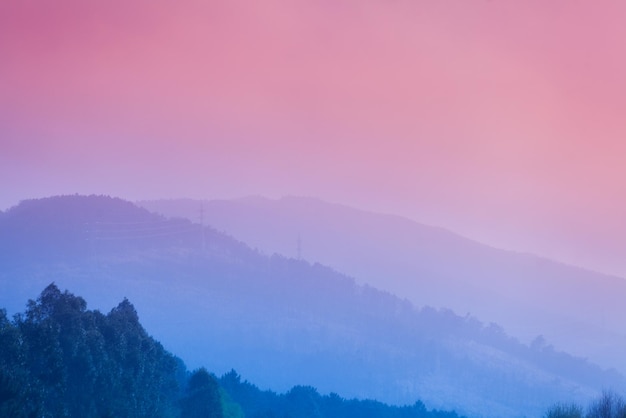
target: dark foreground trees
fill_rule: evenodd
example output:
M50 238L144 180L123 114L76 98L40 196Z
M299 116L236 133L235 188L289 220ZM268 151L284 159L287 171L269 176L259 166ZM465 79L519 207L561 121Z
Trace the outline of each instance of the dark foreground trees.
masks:
M626 418L626 402L618 394L608 391L606 391L596 400L591 403L585 413L581 406L575 404L567 405L555 405L545 414L544 418Z
M345 399L334 393L327 395L320 395L315 388L308 386L296 386L283 395L270 391L264 391L246 381L242 381L240 376L234 370L220 377L220 384L233 400L239 404L246 417L251 418L351 418L355 417L364 418L460 418L456 412L428 410L423 403L419 401L410 406L391 406L376 401L368 400Z
M0 416L15 417L180 417L179 403L186 372L183 364L146 333L140 324L134 306L126 299L107 315L87 310L85 301L67 292L62 292L53 284L45 289L36 301L29 301L26 312L17 316L13 322L9 320L4 311L0 311ZM218 408L213 401L204 416L222 417L209 408ZM219 398L219 393L215 387L211 387L211 396Z

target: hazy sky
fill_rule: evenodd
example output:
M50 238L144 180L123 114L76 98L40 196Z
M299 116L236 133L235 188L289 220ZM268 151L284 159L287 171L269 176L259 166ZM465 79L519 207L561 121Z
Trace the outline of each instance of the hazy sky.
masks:
M103 193L133 199L168 197L231 197L254 194L276 197L288 194L314 196L359 207L401 214L416 220L444 226L497 246L531 251L626 276L626 23L626 1L546 0L266 0L262 1L162 0L4 0L0 2L0 210L16 204L20 199L64 193Z

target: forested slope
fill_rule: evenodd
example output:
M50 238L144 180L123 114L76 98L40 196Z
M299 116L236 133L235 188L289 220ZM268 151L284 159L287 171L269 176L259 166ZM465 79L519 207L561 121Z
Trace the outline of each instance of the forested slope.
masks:
M372 401L345 400L334 394L322 397L313 387L296 387L282 395L267 391L261 391L251 383L243 382L234 370L218 380L204 368L189 373L182 361L170 353L143 328L133 305L126 298L106 315L96 310L88 310L85 300L51 284L45 288L36 301L29 300L26 311L9 320L5 310L0 310L0 417L121 417L242 418L246 417L323 418L361 417L366 418L456 418L458 414L451 412L428 411L420 401L409 407L395 407Z

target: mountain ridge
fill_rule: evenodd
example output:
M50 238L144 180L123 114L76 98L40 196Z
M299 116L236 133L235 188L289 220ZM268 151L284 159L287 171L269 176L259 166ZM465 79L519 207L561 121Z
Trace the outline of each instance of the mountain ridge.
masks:
M266 252L296 256L298 236L304 258L332 266L364 283L402 295L418 305L448 307L460 313L468 312L487 322L499 322L513 335L528 343L543 334L559 347L607 366L626 371L626 361L621 354L626 348L626 334L619 318L626 316L621 300L626 296L626 279L566 264L531 254L500 249L476 242L441 227L425 226L395 215L382 215L312 198L288 197L276 200L256 197L231 200L207 201L188 200L139 203L153 211L168 215L187 216L202 205L213 226Z
M558 351L546 343L529 347L507 336L501 327L484 324L471 317L431 308L417 308L408 301L366 285L357 285L353 279L326 266L275 255L270 258L213 229L181 220L170 221L178 233L155 239L119 238L91 253L83 241L90 236L90 230L84 228L85 220L69 216L62 209L68 205L92 214L124 212L143 215L146 223L163 228L162 218L114 199L102 197L67 197L37 202L52 235L40 243L42 252L49 245L51 253L34 260L16 258L0 272L0 282L7 291L0 296L3 305L52 278L67 288L77 289L96 304L110 304L124 296L132 299L156 337L193 366L202 364L219 373L235 368L262 386L281 391L299 383L312 384L324 392L338 392L350 397L379 399L388 403L405 404L422 397L430 408L453 407L462 413L487 416L521 416L520 411L539 413L555 401L592 398L604 387L626 388L624 377ZM30 230L36 213L23 213L22 220L10 219L13 233L26 232L19 241L8 235L7 219L0 220L0 246L21 254L21 247L32 248L29 239L42 239ZM143 222L133 214L128 221L116 217L116 222ZM101 233L117 234L119 224ZM55 215L69 222L61 229ZM72 231L71 220L78 235L62 231ZM173 318L169 313L175 309L180 314Z

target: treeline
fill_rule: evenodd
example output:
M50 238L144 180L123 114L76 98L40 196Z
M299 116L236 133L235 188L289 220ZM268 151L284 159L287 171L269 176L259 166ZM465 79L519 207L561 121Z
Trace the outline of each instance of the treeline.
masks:
M422 402L418 401L413 406L392 406L370 400L347 400L334 393L327 395L320 395L315 388L308 386L297 386L284 394L277 394L271 391L262 391L254 385L242 379L235 371L231 371L220 378L220 384L233 400L240 405L246 417L255 418L321 418L325 417L342 418L460 418L455 412L437 411L438 410L429 411Z
M348 417L383 418L458 418L455 412L428 411L420 401L412 406L396 407L373 401L346 400L334 394L322 396L314 388L299 386L282 395L260 389L240 378L234 370L218 380L204 368L189 374L182 361L168 352L142 328L133 305L126 299L106 315L96 311L87 310L85 300L50 284L35 301L29 301L25 312L9 320L5 310L0 310L0 417L129 417L140 417L283 418Z
M81 298L60 290L53 284L45 289L36 301L29 300L26 313L17 315L11 322L4 311L0 311L0 416L13 417L179 417L187 400L180 389L185 387L187 378L184 365L147 334L140 324L135 309L126 299L107 314L87 310L85 301Z
M626 418L626 401L619 395L610 391L605 391L598 399L590 403L586 409L577 404L558 404L550 408L544 416L544 418Z

